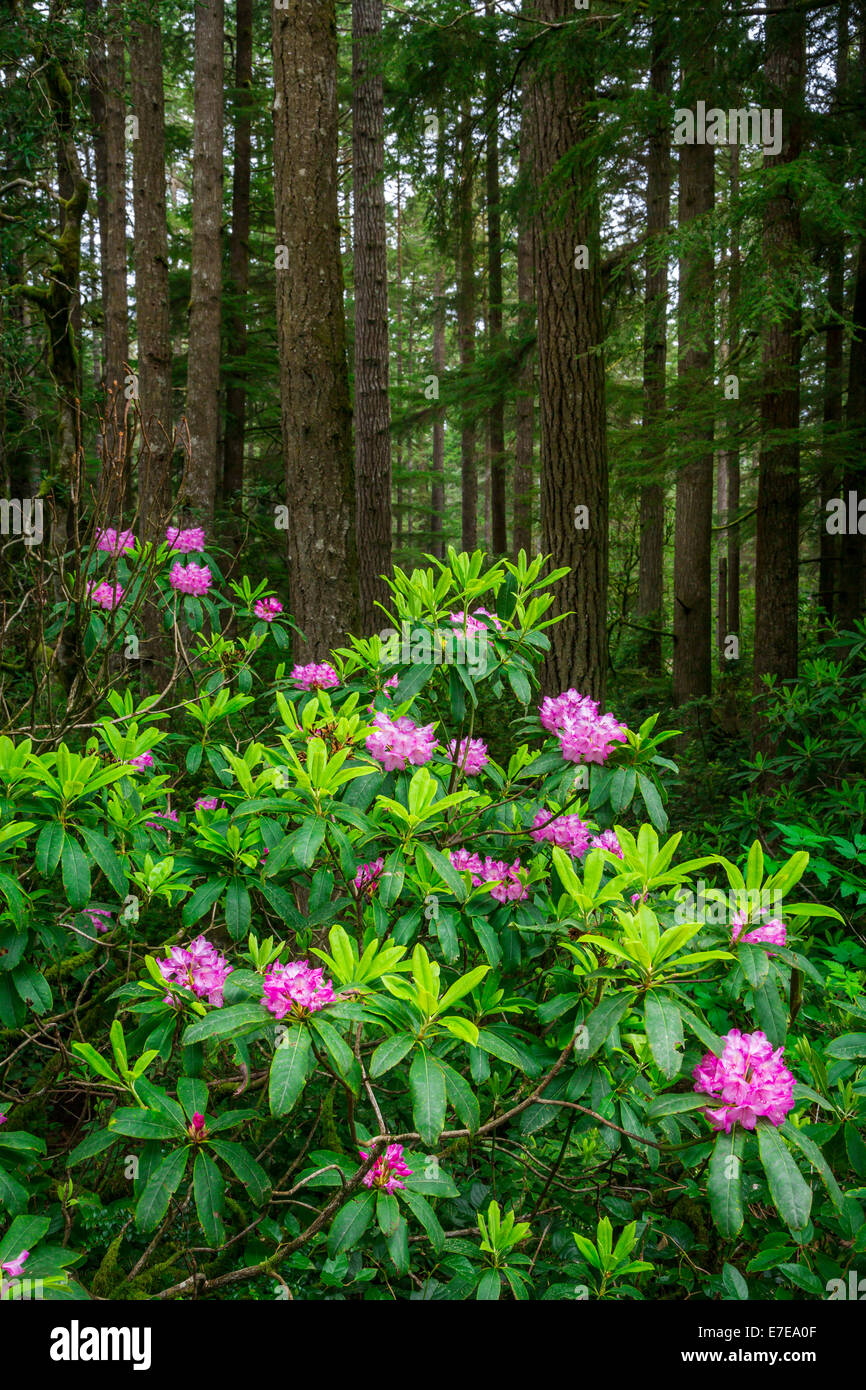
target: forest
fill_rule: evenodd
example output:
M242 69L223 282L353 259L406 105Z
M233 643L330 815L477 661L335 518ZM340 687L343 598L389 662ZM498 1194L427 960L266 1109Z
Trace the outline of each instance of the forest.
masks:
M706 0L697 10L669 0L0 0L0 1301L80 1304L95 1321L101 1303L586 1301L674 1308L772 1304L774 1323L814 1321L816 1303L866 1298L866 807L866 0Z

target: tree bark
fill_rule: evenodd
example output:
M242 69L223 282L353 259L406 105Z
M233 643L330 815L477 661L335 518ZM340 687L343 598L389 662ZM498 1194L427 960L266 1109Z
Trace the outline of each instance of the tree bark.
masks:
M488 292L488 328L490 353L494 356L503 349L503 302L501 203L499 164L499 141L498 96L495 64L491 58L486 77L486 94L490 124L487 131L485 169L487 228ZM504 394L498 390L488 412L489 493L490 505L490 546L495 557L507 554ZM491 0L487 0L484 13L491 18L495 11Z
M224 0L197 0L195 13L193 176L191 271L187 392L186 410L190 440L190 460L187 475L187 503L206 528L212 523L216 488L220 409L220 350L222 291L222 225L224 82Z
M457 311L460 366L463 371L471 369L475 361L475 328L476 294L474 262L473 171L470 101L466 99L463 103L458 133L458 154L459 176L457 233L458 255L458 280ZM461 431L461 523L463 552L473 552L477 546L478 479L475 453L476 431L474 422L469 417L466 406Z
M251 98L253 45L253 0L236 0L234 161L233 165L231 230L229 244L230 309L227 315L227 335L229 350L232 355L231 379L226 386L226 413L222 491L224 499L237 513L241 512L243 495L247 389L247 301L250 261L250 198L252 141Z
M532 552L533 465L535 421L535 348L526 352L519 374L515 429L515 454L513 484L513 551L515 560L522 549L529 558ZM530 334L536 327L534 272L533 219L528 203L532 182L532 96L530 82L524 77L521 93L518 181L522 190L522 200L518 218L516 265L519 325L522 333ZM524 0L525 11L529 0Z
M533 87L533 147L536 182L536 260L538 315L539 398L541 429L541 546L557 566L568 566L568 575L555 586L556 610L569 615L548 631L552 647L544 662L542 685L547 694L573 687L597 700L603 700L607 673L608 484L599 219L594 167L582 144L590 133L587 105L592 96L591 61L594 38L584 23L576 26L569 54L536 69ZM534 12L540 22L561 25L575 14L571 0L538 0ZM568 156L567 173L556 167Z
M740 606L741 540L739 522L735 520L739 513L741 482L739 450L728 446L723 456L726 535L727 541L726 574L727 595L725 604L726 622L726 633L740 638L741 619ZM730 258L727 311L728 321L728 353L737 355L739 346L739 307L741 284L741 256L738 225L732 222L730 237ZM729 149L730 163L730 202L735 205L739 197L739 180L740 162L739 147L732 143ZM726 664L736 664L738 657L726 657Z
M390 592L384 577L391 573L391 446L390 442L388 301L384 171L384 104L381 45L382 31L382 0L352 0L353 50L353 139L355 370L355 470L357 523L359 539L359 588L361 623L364 633L374 632L381 624L381 604L387 604Z
M431 551L437 558L444 559L443 523L444 501L444 417L440 410L434 418L432 436L431 525ZM433 363L434 374L440 382L445 370L445 299L442 266L437 264L434 286Z
M800 241L800 219L796 187L783 179L784 166L799 157L802 145L801 111L803 96L805 57L804 13L794 0L769 0L766 28L765 76L770 107L782 109L782 144L778 155L765 156L765 168L775 182L764 212L762 247L767 276L766 317L762 357L764 378L761 405L761 435L756 524L754 693L763 692L762 676L770 674L781 680L796 677L798 658L798 586L800 486L799 429L801 322L799 279L796 264ZM754 729L756 746L769 747L769 736L762 732L759 704L756 708Z
M662 674L662 645L664 496L668 266L664 242L668 232L671 179L670 142L667 95L670 78L669 38L667 25L658 19L654 20L649 87L655 101L648 150L646 197L647 215L647 247L645 259L645 309L643 355L643 404L644 460L648 482L641 488L638 611L643 625L654 630L644 633L640 646L640 661L652 675Z
M340 249L337 163L338 133L336 25L334 0L290 0L288 10L272 10L275 78L275 204L277 247L277 296L283 453L285 461L291 612L305 635L299 646L305 659L322 659L357 626L358 588L352 443Z
M861 238L857 250L852 316L853 325L849 359L848 394L846 408L846 463L842 486L842 495L847 507L850 494L855 494L860 504L864 501L866 473L866 238ZM866 540L856 525L853 529L850 525L841 538L838 618L841 629L850 629L854 621L863 616L866 599ZM866 94L866 4L861 0L858 33L859 52L856 85L858 109L862 110ZM863 525L861 513L857 520Z

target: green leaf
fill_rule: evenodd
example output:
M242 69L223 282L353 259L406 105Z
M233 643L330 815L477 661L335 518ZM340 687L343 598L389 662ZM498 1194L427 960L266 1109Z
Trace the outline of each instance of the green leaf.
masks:
M416 863L418 854L422 854L440 878L451 890L460 902L465 902L469 890L461 875L453 866L450 859L432 846L421 842L416 853Z
M730 1263L725 1263L723 1269L722 1283L727 1292L734 1298L741 1301L748 1300L749 1296L748 1284L742 1274Z
M50 1225L50 1218L46 1216L16 1215L0 1242L0 1262L16 1257L22 1249L32 1250L46 1234Z
M866 1033L859 1032L841 1035L826 1046L825 1051L827 1055L842 1060L866 1058Z
M37 870L42 877L50 877L56 872L65 840L65 832L63 827L58 821L49 821L42 828L36 841L35 854L35 861Z
M466 1079L452 1067L440 1059L436 1060L445 1077L448 1097L463 1125L473 1133L480 1128L480 1109L478 1099Z
M261 1205L265 1200L270 1190L270 1182L263 1168L247 1151L241 1144L220 1139L211 1139L210 1147L227 1165L252 1199L255 1205Z
M109 1130L114 1133L134 1138L158 1140L178 1140L183 1132L174 1120L165 1115L159 1114L153 1111L130 1107L119 1109L109 1121Z
M222 1175L214 1162L204 1151L200 1150L196 1156L194 1166L194 1193L197 1212L206 1237L212 1245L219 1246L223 1239L223 1227L220 1215L223 1208L225 1183Z
M224 878L210 880L196 888L182 909L181 920L184 926L193 926L219 898L222 894L228 881Z
M414 698L429 680L436 669L434 664L430 663L413 665L409 672L403 677L393 692L392 701L395 706L406 702Z
M637 776L639 789L652 825L661 832L665 831L668 826L668 817L657 788L652 779L638 771Z
M354 1247L363 1235L372 1220L377 1194L372 1188L350 1200L337 1214L332 1224L328 1238L328 1255L333 1259L339 1254Z
M136 1207L135 1224L141 1232L146 1233L154 1230L165 1216L170 1200L182 1181L186 1168L188 1152L185 1147L175 1151L162 1161L149 1178Z
M394 850L386 860L379 881L379 887L377 893L378 899L383 909L387 910L392 907L399 897L402 890L405 876L405 869L402 851Z
M380 1189L377 1194L376 1211L377 1223L382 1234L387 1238L394 1234L400 1221L400 1211L396 1197Z
M251 920L251 905L249 892L243 880L239 876L235 876L229 881L226 893L225 906L226 923L230 934L235 941L248 933Z
M269 1102L272 1115L279 1117L288 1113L298 1099L315 1064L309 1031L303 1025L290 1028L285 1038L275 1050L269 1077Z
M92 857L118 895L123 897L127 894L128 882L122 863L110 841L102 834L88 827L80 826L80 833Z
M653 1057L662 1072L670 1079L678 1074L682 1065L682 1048L684 1040L682 1018L678 1008L670 999L651 991L646 995L645 1020L648 1040Z
M214 1039L224 1039L246 1033L272 1025L273 1021L260 1004L248 1002L214 1009L199 1022L193 1023L186 1028L183 1035L183 1045L187 1046Z
M320 848L325 835L326 823L325 818L316 816L306 818L292 837L293 843L293 855L297 863L303 867L310 868Z
M402 1060L413 1047L416 1040L413 1035L406 1033L399 1033L387 1039L376 1048L371 1057L369 1067L369 1077L374 1078L384 1075Z
M310 1019L310 1027L322 1041L329 1059L337 1072L356 1096L359 1092L361 1085L361 1071L357 1060L348 1045L335 1028L323 1019L316 1017Z
M763 985L753 990L755 1012L760 1026L774 1047L784 1046L788 1018L787 1009L774 980L768 977Z
M176 1088L179 1101L188 1119L191 1120L194 1113L203 1113L207 1111L209 1098L207 1084L201 1079L184 1076L178 1079Z
M430 1241L435 1253L441 1253L445 1245L445 1237L444 1232L432 1207L421 1194L407 1188L399 1191L400 1199L412 1212L423 1227Z
M720 1133L717 1138L709 1161L707 1186L713 1220L721 1235L732 1240L739 1232L744 1220L742 1193L742 1157L744 1146L744 1135L737 1125L728 1134Z
M622 990L605 999L591 1012L583 1025L576 1030L574 1054L577 1061L582 1062L588 1060L602 1046L632 1005L632 991Z
M495 1301L500 1299L501 1291L501 1277L498 1269L487 1269L482 1275L477 1288L476 1299L480 1301Z
M768 1180L771 1195L781 1217L792 1230L801 1231L808 1223L812 1202L812 1190L803 1177L783 1139L772 1124L759 1122L757 1128L760 1158Z
M69 1154L67 1160L67 1166L72 1166L91 1158L102 1152L113 1144L119 1136L108 1131L100 1130L85 1137Z
M22 961L11 974L11 978L21 999L32 1008L34 1012L41 1015L51 1010L53 999L51 989L45 977L33 965Z
M420 1047L413 1058L409 1075L414 1122L424 1144L431 1148L436 1144L444 1127L446 1110L446 1085L444 1072L434 1057L424 1047Z
M72 908L83 908L91 897L91 881L89 865L85 854L78 842L69 835L65 835L61 857L62 878L67 898Z

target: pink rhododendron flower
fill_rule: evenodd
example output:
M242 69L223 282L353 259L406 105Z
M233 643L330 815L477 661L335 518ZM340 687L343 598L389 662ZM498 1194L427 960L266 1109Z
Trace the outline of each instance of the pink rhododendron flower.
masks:
M765 923L756 925L743 935L744 928L750 925L750 914L746 909L735 914L732 920L732 945L740 941L748 943L766 943L784 947L786 943L787 930L784 922L778 918L771 918ZM765 907L758 907L755 911L754 916L767 916L770 909Z
M7 1117L4 1113L0 1113L0 1124L6 1123L7 1121Z
M219 951L203 936L199 936L185 948L177 946L171 948L167 959L158 961L160 971L167 981L176 983L188 989L215 1007L222 1007L224 985L233 968ZM166 1002L172 1002L170 993L166 998Z
M190 553L203 552L205 545L205 536L203 528L196 528L180 529L171 527L166 530L166 538L172 549L184 553Z
M413 1174L405 1163L403 1146L398 1143L388 1145L384 1155L379 1156L372 1167L363 1179L363 1184L369 1188L380 1188L391 1194L396 1189L404 1189L407 1185L398 1179ZM360 1150L362 1158L367 1159L370 1152Z
M206 1132L205 1116L199 1112L194 1112L191 1123L188 1127L188 1131L192 1137L196 1139L201 1138Z
M546 697L539 709L542 726L559 738L562 754L566 760L602 764L610 754L612 742L626 741L627 731L611 714L599 715L597 702L581 695L572 688L557 697Z
M537 813L533 821L532 838L537 841L549 841L565 849L574 857L580 857L587 851L590 841L589 827L575 814L556 815L543 809Z
M83 914L89 917L95 930L100 933L108 932L113 914L108 909L92 908L89 907L82 909ZM103 921L102 918L107 918L107 921Z
M368 752L381 763L386 770L404 770L407 763L418 766L427 763L432 757L436 742L433 724L418 727L408 716L402 716L393 721L383 712L377 712L373 718L374 732L367 736L365 746Z
M177 823L178 819L178 813L172 809L155 813L159 819L155 821L150 821L146 822L148 828L160 829L170 833L170 826L163 823L168 821Z
M391 698L388 692L392 689L396 688L399 684L399 677L395 674L387 679L384 684L382 693L388 698Z
M0 1267L10 1278L17 1278L21 1276L23 1272L23 1265L29 1257L30 1252L27 1250L22 1250L17 1257L2 1264Z
M723 1104L717 1109L706 1108L705 1113L714 1129L729 1132L735 1123L740 1123L745 1129L754 1130L759 1118L765 1117L775 1126L780 1126L793 1106L794 1077L783 1063L783 1047L774 1048L761 1030L748 1035L734 1028L726 1036L721 1059L709 1052L693 1070L694 1090L719 1097Z
M95 581L89 581L87 587L87 593L94 605L107 611L115 609L122 601L124 590L120 584L112 585L104 581L97 584Z
M312 968L306 959L285 965L274 964L264 978L264 1006L279 1019L292 1013L298 1018L318 1011L334 1001L332 982L323 980L323 967Z
M154 766L154 760L152 755L149 751L128 760L132 766L141 771Z
M336 670L328 663L309 663L305 665L298 664L294 666L292 673L292 679L306 690L317 689L331 689L339 686L340 682Z
M175 591L197 596L205 596L213 584L212 575L209 567L192 564L183 565L177 560L172 567L169 576L170 585Z
M451 740L447 746L449 757L468 775L475 775L481 772L488 762L489 758L487 747L482 740L464 738L461 742L458 749L456 740Z
M470 615L461 610L449 614L450 620L454 626L465 626L467 633L487 630L488 623L480 620L481 616L487 619L498 631L502 631L502 623L497 617L484 608L478 607Z
M118 532L115 528L97 529L96 536L96 545L97 551L107 553L113 556L118 556L124 551L132 551L135 547L135 537L132 530Z
M254 606L254 612L257 617L267 622L271 622L283 609L282 603L274 597L267 597L256 602Z
M498 901L522 900L527 897L527 889L519 877L520 863L518 858L510 865L504 861L496 861L488 856L482 861L478 855L462 849L449 851L452 864L457 870L470 872L473 886L489 886L491 895Z
M195 810L208 811L222 809L228 809L226 803L218 801L216 797L201 798L196 801L195 806Z
M372 896L378 886L379 878L384 869L384 857L379 857L374 861L361 865L358 869L353 882L354 887L358 893L366 889L368 896Z
M607 850L617 856L618 858L623 859L624 855L622 848L614 831L610 830L606 830L599 835L592 838L590 842L590 848Z

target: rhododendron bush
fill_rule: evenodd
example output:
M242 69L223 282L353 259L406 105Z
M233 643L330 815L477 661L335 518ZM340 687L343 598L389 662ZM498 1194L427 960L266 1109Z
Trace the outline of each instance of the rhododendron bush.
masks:
M636 729L575 689L543 695L538 682L552 581L541 559L484 567L483 556L456 555L392 582L391 626L318 660L278 663L273 679L257 674L256 653L268 642L278 660L291 627L281 601L244 581L225 593L201 532L170 529L159 560L167 626L186 622L201 689L180 707L113 691L97 723L52 750L27 739L0 739L0 1248L7 1297L30 1272L45 1279L45 1297L469 1298L820 1297L844 1250L863 1250L864 1145L857 1126L866 1035L835 1028L815 1010L825 983L809 953L815 921L838 913L795 891L808 863L804 852L770 869L758 843L687 857L667 820L667 787L678 773L652 716ZM125 615L137 601L134 535L104 532L83 592L92 640L124 641Z

